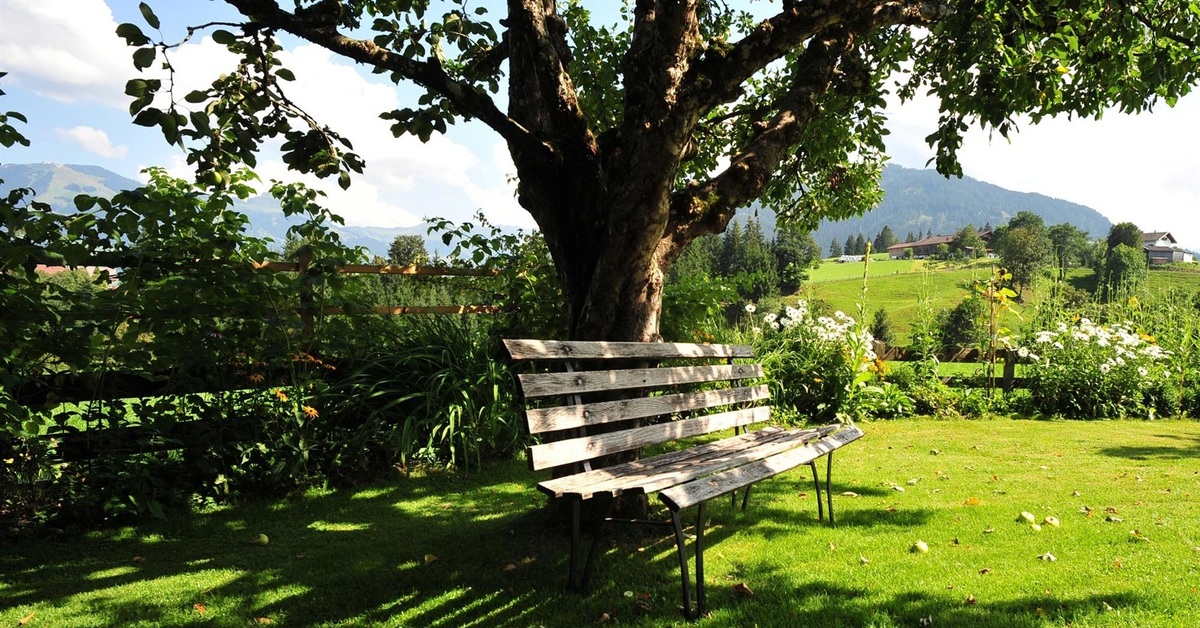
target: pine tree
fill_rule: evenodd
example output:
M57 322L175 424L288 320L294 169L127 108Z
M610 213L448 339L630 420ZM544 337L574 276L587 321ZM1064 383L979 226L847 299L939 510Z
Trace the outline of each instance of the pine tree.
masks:
M867 247L866 245L866 241L862 233L859 233L856 238L854 242L854 251L853 255L865 255Z
M740 271L744 256L742 230L739 222L733 221L726 230L723 237L719 261L719 275L726 277L732 277Z
M848 235L845 242L843 246L843 254L848 255L855 255L855 242L854 237Z
M890 247L896 244L898 240L896 235L891 229L889 225L885 225L873 241L873 250L877 252L884 252Z
M841 244L840 245L835 237L834 239L832 239L828 250L830 257L840 257L843 253L843 248Z
M904 241L905 243L909 243L914 242L916 238L912 231L910 230L909 230Z

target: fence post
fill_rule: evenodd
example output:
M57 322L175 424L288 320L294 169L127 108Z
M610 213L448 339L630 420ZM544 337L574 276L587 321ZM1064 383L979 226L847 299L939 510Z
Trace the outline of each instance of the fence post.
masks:
M312 251L307 247L302 247L298 252L298 275L300 279L299 302L299 309L302 325L302 340L301 345L306 353L308 352L315 333L315 316L314 305L315 301L313 288L308 276L308 271L313 258Z
M1016 354L1012 349L1006 348L1003 349L1004 367L1002 381L1002 389L1006 392L1012 391L1015 382Z

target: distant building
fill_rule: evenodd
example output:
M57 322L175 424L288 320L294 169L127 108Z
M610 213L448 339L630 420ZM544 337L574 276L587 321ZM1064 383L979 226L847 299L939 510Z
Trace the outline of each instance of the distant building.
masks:
M955 239L957 235L936 235L911 242L898 243L887 248L890 259L902 259L906 249L912 249L914 258L922 259L936 254L938 247L943 244L950 245ZM993 235L992 231L988 230L976 232L985 243L990 244Z
M1170 232L1147 232L1142 234L1143 250L1146 256L1147 263L1152 266L1172 263L1193 262L1193 253L1177 247L1177 241Z

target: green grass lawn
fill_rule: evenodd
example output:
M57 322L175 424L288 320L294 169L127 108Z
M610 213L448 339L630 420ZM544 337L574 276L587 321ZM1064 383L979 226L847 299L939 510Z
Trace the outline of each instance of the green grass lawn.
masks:
M804 472L793 472L756 487L747 513L736 512L722 499L709 508L706 563L711 625L844 626L973 626L1200 626L1200 470L1200 422L909 421L865 423L866 438L837 453L834 481L836 497L837 526L816 522L813 492ZM247 503L162 523L0 545L0 626L96 626L216 625L567 626L610 624L680 625L677 567L670 538L660 530L625 531L604 544L594 592L586 596L563 593L566 539L540 525L535 475L515 462L493 465L474 475L443 474L388 481L355 490L315 491L274 502ZM1037 532L1014 520L1024 511L1062 521ZM909 552L918 539L928 543L929 553ZM734 586L743 582L754 595L735 596ZM250 544L260 533L270 536L268 546Z

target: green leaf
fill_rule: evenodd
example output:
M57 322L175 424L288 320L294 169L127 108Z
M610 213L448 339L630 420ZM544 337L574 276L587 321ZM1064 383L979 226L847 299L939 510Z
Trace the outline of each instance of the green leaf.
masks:
M145 2L141 2L139 5L139 9L143 17L146 21L148 25L157 30L160 28L160 24L159 20L150 7Z
M153 63L156 57L156 49L153 47L143 47L135 51L133 55L134 67L140 70L150 67Z
M237 40L236 36L232 33L222 29L220 29L213 32L211 36L214 41L219 44L228 46L236 42Z
M142 96L145 92L148 86L147 80L139 79L130 79L126 84L124 93L129 96L138 97Z
M130 23L121 23L116 30L116 34L126 40L127 45L140 47L149 44L150 40L144 35L139 27Z
M286 68L281 68L274 73L280 79L287 81L294 81L295 77L294 73L290 70Z

